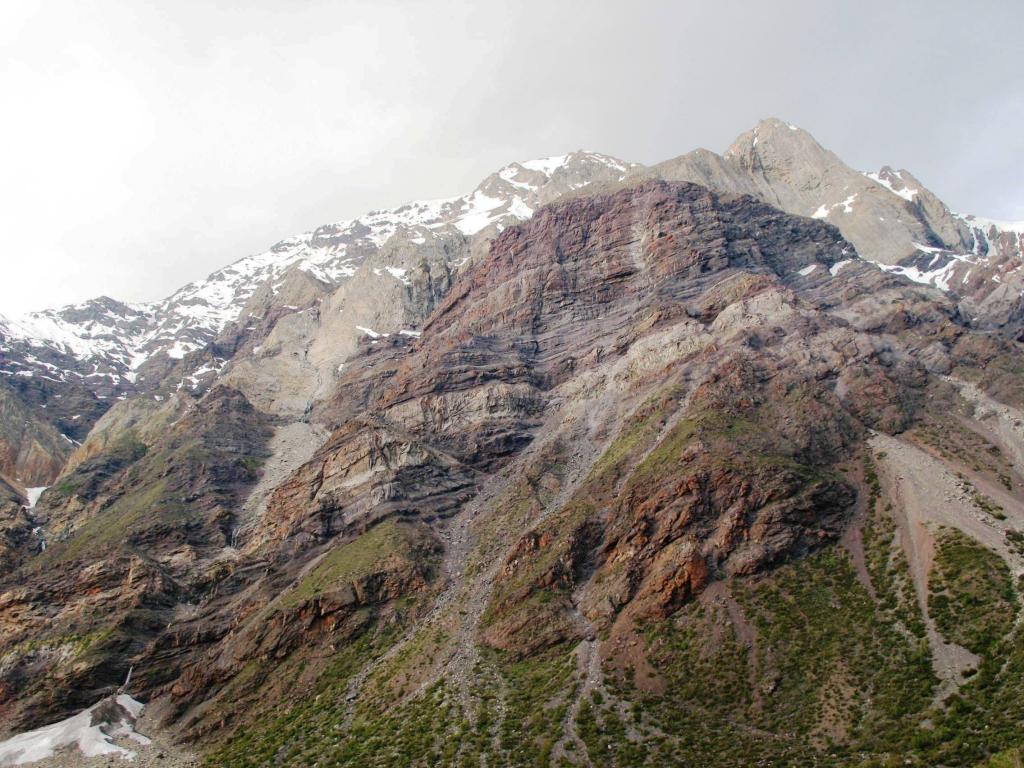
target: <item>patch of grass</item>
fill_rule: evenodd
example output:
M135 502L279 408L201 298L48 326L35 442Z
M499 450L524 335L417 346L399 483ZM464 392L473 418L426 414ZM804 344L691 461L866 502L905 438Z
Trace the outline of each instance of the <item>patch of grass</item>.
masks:
M978 765L976 768L1024 768L1024 755L1019 748L1015 748L998 753Z
M992 760L994 765L1005 765L1007 760L1012 761L1024 742L1021 732L1021 724L1024 720L1024 629L1018 626L1011 634L987 648L977 671L960 691L949 698L944 709L936 714L934 728L917 744L926 765L988 765L987 761Z
M503 683L505 714L497 730L498 760L495 764L506 766L536 766L549 765L553 746L562 735L562 723L565 717L570 697L575 688L573 680L574 660L566 646L557 646L528 659L514 659L501 652L490 652L485 656Z
M580 730L596 765L696 765L725 768L740 765L897 765L914 754L913 738L920 731L937 683L931 669L927 643L908 634L891 612L879 606L858 580L846 551L833 545L812 556L783 566L760 579L732 581L732 590L755 634L753 648L742 642L728 610L718 603L689 602L669 620L647 627L646 656L664 682L664 695L643 693L627 678L611 677L619 703L592 700L581 712ZM593 757L595 752L616 755L613 762Z
M1002 507L985 494L981 493L971 481L965 476L961 474L958 477L958 484L962 490L968 494L976 508L986 513L999 520L1006 520L1006 516Z
M880 610L892 621L917 638L922 639L926 638L926 626L918 601L910 571L908 559L899 540L897 529L890 505L881 505L881 486L871 454L866 454L864 458L864 476L868 491L867 510L862 532L866 567L873 587L877 596Z
M738 597L756 625L760 641L771 653L771 661L763 664L778 675L773 692L764 699L763 713L757 718L762 728L778 733L795 731L809 741L813 734L831 734L837 753L897 753L906 746L907 735L916 729L936 687L926 641L906 636L891 615L875 603L857 579L846 552L832 546L821 553L783 567L767 579L740 591ZM829 702L838 712L827 713L825 705L829 686L839 685L842 692Z
M1005 533L1005 538L1009 546L1016 554L1024 556L1024 532L1016 529L1008 529Z
M279 605L283 608L292 607L339 586L345 586L374 573L381 573L404 564L426 564L436 559L428 534L416 524L389 518L352 540L331 550L311 572L293 589L282 597Z
M167 519L185 507L181 500L167 494L167 481L161 478L151 484L138 487L131 493L118 497L109 507L87 521L66 541L50 547L36 559L36 565L72 561L102 552L126 541L130 533L139 523L162 517Z
M976 653L983 654L999 642L1011 629L1018 608L1010 570L1000 556L958 531L945 528L938 533L933 568L930 578L929 611L941 633L949 640L957 643Z

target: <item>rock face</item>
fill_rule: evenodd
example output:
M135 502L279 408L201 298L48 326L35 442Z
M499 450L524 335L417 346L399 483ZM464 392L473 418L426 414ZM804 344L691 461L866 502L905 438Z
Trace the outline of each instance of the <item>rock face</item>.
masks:
M34 547L32 530L33 524L26 511L27 499L18 491L13 483L0 474L0 574L5 574L13 569L33 553Z
M581 152L509 165L486 178L471 194L445 200L413 202L388 211L372 211L356 219L329 224L279 242L265 252L244 258L150 305L127 305L106 297L19 318L0 318L0 370L27 407L46 414L43 420L74 441L82 441L96 420L119 400L141 394L165 397L183 388L200 394L222 375L261 409L294 419L332 391L340 368L364 341L395 333L416 333L467 261L485 252L490 239L503 228L530 217L538 207L568 195L651 178L696 182L720 192L750 194L789 213L826 219L836 226L864 259L957 296L963 315L979 326L1019 334L1024 323L1023 226L954 214L908 172L885 167L876 173L855 172L803 130L778 120L767 120L741 135L722 156L702 149L647 168L594 152Z
M61 471L74 445L70 438L63 436L35 409L24 401L17 391L0 381L0 472L22 487L37 487L46 485Z
M1024 227L1019 223L999 222L955 214L908 171L883 167L879 172L861 173L849 168L835 154L823 148L809 133L783 121L770 119L743 134L720 156L702 149L647 168L633 170L634 177L692 181L719 190L753 195L787 212L826 220L838 227L860 256L917 282L933 285L960 296L964 315L986 327L1009 327L1020 333L1024 288Z
M186 604L206 594L211 574L223 565L243 490L255 479L269 433L263 418L238 392L220 387L189 411L148 446L129 430L108 448L85 460L44 494L32 514L49 546L6 581L2 600L4 648L16 651L4 664L5 710L19 699L31 709L86 707L98 696L116 689L131 665L123 665ZM47 675L58 674L66 681L59 692L46 684Z
M602 764L593 750L645 749L647 765L670 764L701 751L716 766L732 758L699 736L708 727L760 758L812 762L835 748L888 761L899 749L855 734L890 734L892 694L860 662L869 658L887 675L925 669L898 705L929 722L930 672L916 629L914 584L905 581L930 555L904 552L884 512L867 442L873 431L895 441L956 434L956 446L939 445L975 487L976 513L1001 508L1002 555L1012 560L1024 479L1014 464L1024 356L1010 321L981 330L961 295L907 279L903 256L880 267L859 255L839 215L784 212L840 193L847 181L880 206L920 204L886 245L896 255L904 238L973 237L908 175L845 176L835 157L783 123L742 138L724 159L703 152L647 171L587 153L507 167L464 198L379 212L284 243L190 290L241 309L179 359L157 354L138 371L161 384L106 410L28 516L16 487L0 499L0 722L15 730L72 713L115 691L132 667L133 692L180 741L215 751L210 765L408 764L454 743L439 764ZM696 671L731 683L740 709L716 709L728 694L698 704L706 714L677 734L671 719L629 721L636 734L597 746L595 736L644 706L672 708ZM865 626L871 643L846 656L838 651L809 677L783 657L789 645L854 635ZM839 550L850 553L804 604L789 571L834 561ZM807 630L785 642L773 633L791 619L791 600ZM838 689L865 709L856 716L824 705ZM848 609L863 612L841 633L826 621ZM707 672L708 659L740 647L733 659ZM665 179L701 172L707 185Z

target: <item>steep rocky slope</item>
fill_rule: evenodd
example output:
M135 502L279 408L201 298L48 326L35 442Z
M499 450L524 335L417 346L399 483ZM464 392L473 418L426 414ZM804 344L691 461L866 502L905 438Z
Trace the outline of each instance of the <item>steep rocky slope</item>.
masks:
M339 365L353 352L361 336L415 328L447 289L456 270L504 227L530 216L536 207L589 184L621 180L631 165L604 155L580 151L561 156L511 164L486 178L472 193L456 198L413 202L391 210L374 210L356 219L329 224L281 241L262 254L246 257L152 304L127 305L105 297L75 305L16 318L0 317L0 372L23 406L72 442L81 442L105 410L131 396L165 397L178 390L205 391L229 361L234 360L233 382L270 411L300 415L312 398L327 391ZM48 483L57 473L43 472Z
M836 225L862 258L956 296L962 314L977 326L1020 335L1023 321L1022 225L954 214L907 171L855 172L801 129L778 120L767 120L741 135L722 156L702 149L647 168L588 151L512 164L487 177L471 194L448 199L415 202L328 225L281 241L263 253L246 257L149 305L128 305L106 298L17 318L0 318L0 374L37 418L78 443L109 407L136 395L165 397L183 388L201 394L222 374L260 408L293 419L330 393L341 367L358 346L390 333L414 335L460 271L504 227L530 217L539 206L565 196L649 178L692 181L719 191L749 194L790 213L824 219Z
M1012 337L974 330L953 296L866 263L830 222L786 214L764 202L685 183L647 181L555 203L475 247L451 232L399 263L407 243L387 242L358 268L366 281L398 263L409 283L378 308L341 287L326 298L293 272L280 288L314 305L287 312L256 291L247 325L220 336L221 349L242 350L210 390L185 388L167 400L127 401L108 413L34 511L48 547L0 582L0 716L12 729L73 713L117 688L133 668L133 694L185 743L211 752L210 765L644 765L778 762L968 764L1015 745L1024 696L1019 685L1013 575L1024 567L1019 379L1024 355ZM392 325L367 326L350 346L320 350L333 318L362 319L373 310ZM907 479L918 464L934 474L922 487L961 487L941 508L913 495Z
M22 487L38 487L46 484L61 471L74 445L74 441L53 427L47 417L46 409L31 406L16 390L0 379L0 472Z
M804 130L773 118L744 133L720 156L706 150L698 150L648 168L634 170L636 176L690 181L721 190L753 195L790 213L824 219L837 226L861 257L918 282L934 285L959 297L964 315L984 327L1008 327L1019 335L1024 314L1024 225L1019 222L1001 222L955 214L908 171L884 167L878 172L856 172Z

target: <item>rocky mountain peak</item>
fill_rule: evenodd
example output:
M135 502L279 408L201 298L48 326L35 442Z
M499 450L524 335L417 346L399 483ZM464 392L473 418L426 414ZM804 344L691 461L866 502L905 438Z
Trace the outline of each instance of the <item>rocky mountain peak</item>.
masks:
M830 165L841 162L834 154L820 145L810 133L791 123L775 118L768 118L760 121L751 129L740 134L726 150L722 156L744 163L751 163L755 158L760 158L762 163L782 162L789 166L810 165L822 172Z

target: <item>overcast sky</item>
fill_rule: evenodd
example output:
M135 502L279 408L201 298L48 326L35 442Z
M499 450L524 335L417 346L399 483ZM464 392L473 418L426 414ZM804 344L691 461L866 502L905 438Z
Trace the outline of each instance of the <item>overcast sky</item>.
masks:
M648 164L703 146L719 152L762 117L775 116L797 123L856 168L874 169L885 163L910 169L955 210L1006 219L1024 219L1024 1L992 2L769 2L529 2L397 2L58 0L0 2L0 231L0 314L54 306L103 294L130 301L155 300L229 262L321 224L414 199L462 194L505 163L585 148Z

